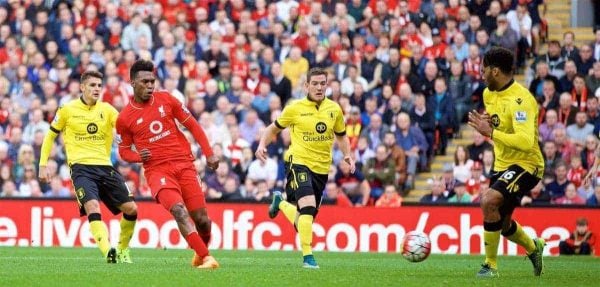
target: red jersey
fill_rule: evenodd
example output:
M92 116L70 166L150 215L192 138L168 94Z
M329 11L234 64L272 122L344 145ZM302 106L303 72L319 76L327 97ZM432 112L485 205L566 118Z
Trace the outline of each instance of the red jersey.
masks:
M128 148L135 144L136 150L148 149L152 155L151 159L143 163L144 167L148 169L169 161L175 162L182 161L193 161L194 157L191 151L190 144L178 127L175 119L182 123L188 120L194 120L187 108L174 97L167 92L162 91L158 92L154 92L150 100L146 103L140 104L131 99L129 103L121 112L117 120L116 127L118 138L120 137L119 146Z
M578 188L581 186L583 179L587 173L587 169L586 171L583 167L579 167L577 168L571 168L568 172L567 177L570 182L571 182Z
M434 60L438 58L445 58L444 52L447 46L445 43L441 42L441 43L429 47L424 50L423 55L424 57L429 59Z

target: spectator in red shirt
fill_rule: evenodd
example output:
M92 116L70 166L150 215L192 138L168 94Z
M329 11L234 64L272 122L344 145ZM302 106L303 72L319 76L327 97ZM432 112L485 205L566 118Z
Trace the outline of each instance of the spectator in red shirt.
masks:
M565 195L555 200L553 204L562 205L584 205L586 204L586 200L582 198L577 194L577 191L574 183L568 183L565 189Z
M394 185L386 185L384 191L383 195L376 201L375 206L378 207L400 207L402 203L402 198L397 191Z
M586 218L578 218L576 222L576 228L570 236L569 238L559 243L560 255L587 255L594 254L595 238L594 234L588 229L588 222Z
M344 164L340 164L339 169L334 179L336 184L340 187L344 194L349 198L353 205L358 206L366 206L369 202L371 189L368 182L360 171L356 169L355 173L350 173L350 169L348 165Z
M334 181L330 181L326 184L325 189L325 197L328 199L335 200L337 206L344 207L352 207L354 206L352 202Z
M441 31L437 28L433 28L432 31L432 37L433 45L425 49L424 53L424 57L430 59L434 60L437 58L444 57L444 50L445 50L447 46L445 42L443 41L440 32Z
M581 157L574 156L571 160L571 166L567 174L567 179L574 184L576 188L580 187L583 179L587 173L587 170L582 167L582 161Z

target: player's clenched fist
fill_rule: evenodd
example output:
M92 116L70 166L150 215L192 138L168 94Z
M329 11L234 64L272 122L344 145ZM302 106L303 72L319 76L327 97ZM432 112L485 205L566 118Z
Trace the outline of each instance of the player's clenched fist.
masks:
M49 182L49 174L46 166L41 166L40 164L39 169L39 174L38 176L40 181L44 183L47 182Z
M218 168L219 164L219 158L215 155L213 155L207 158L207 165L211 170L215 170Z

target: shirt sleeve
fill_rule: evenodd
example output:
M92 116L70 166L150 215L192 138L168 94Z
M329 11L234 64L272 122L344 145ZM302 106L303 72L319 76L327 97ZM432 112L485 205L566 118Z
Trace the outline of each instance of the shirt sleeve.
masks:
M182 124L186 121L191 117L192 117L190 112L185 105L177 100L173 95L166 93L165 95L168 99L169 104L171 108L174 118L178 120Z
M131 132L129 130L126 123L124 118L122 117L118 117L115 124L116 132L116 138L117 144L121 147L125 147L130 148L133 144L133 136Z
M294 105L289 105L284 108L282 112L278 118L274 123L278 128L283 129L284 129L294 124Z
M57 111L55 116L53 120L50 125L50 130L57 134L64 130L64 129L66 125L68 114L68 109L65 108L61 106Z
M334 133L339 136L344 136L346 133L346 128L344 116L342 110L340 106L336 104L337 106L337 115L336 120L334 126Z
M113 128L116 127L116 122L118 118L119 112L111 105L107 105L108 107L108 112L109 122L110 124Z
M533 96L527 95L522 98L521 105L515 101L510 103L510 108L512 124L514 132L510 134L498 130L494 130L492 136L493 140L496 141L505 146L522 151L530 151L535 143L537 118L537 104L534 100Z
M125 119L122 117L118 117L116 121L116 139L118 146L119 155L120 155L122 159L128 162L142 162L140 155L136 152L131 149L133 142L133 135L129 129Z

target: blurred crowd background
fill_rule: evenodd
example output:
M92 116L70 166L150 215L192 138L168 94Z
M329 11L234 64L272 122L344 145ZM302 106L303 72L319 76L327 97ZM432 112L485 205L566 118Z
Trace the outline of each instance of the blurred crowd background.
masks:
M540 142L546 162L545 180L523 200L523 204L579 204L598 205L600 190L595 181L582 185L582 178L592 165L600 131L600 89L600 31L596 33L596 42L575 47L573 33L565 33L563 39L548 39L544 0L413 0L353 0L349 1L285 0L0 0L0 197L73 197L73 193L61 137L52 151L48 167L53 176L47 185L37 181L37 164L43 139L60 104L79 98L79 75L90 68L105 74L102 100L121 110L132 96L128 69L138 57L154 61L160 89L166 90L186 105L204 129L221 163L215 172L206 169L200 147L190 138L198 172L208 199L227 201L268 201L271 191L283 188L284 178L282 155L291 140L286 130L268 147L270 158L263 162L253 157L261 131L277 117L286 103L304 96L303 86L308 68L319 67L329 70L328 96L342 106L358 171L351 175L336 147L325 199L346 206L399 206L414 187L416 174L430 171L435 155L445 155L449 140L460 136L467 111L481 108L482 83L480 67L484 53L495 45L515 50L515 73L526 74L528 86L540 103ZM494 157L491 141L474 132L472 144L456 148L454 164L448 164L430 180L431 194L422 198L421 202L477 203L480 192L488 186ZM121 161L114 147L113 161L138 199L151 196L140 166Z

